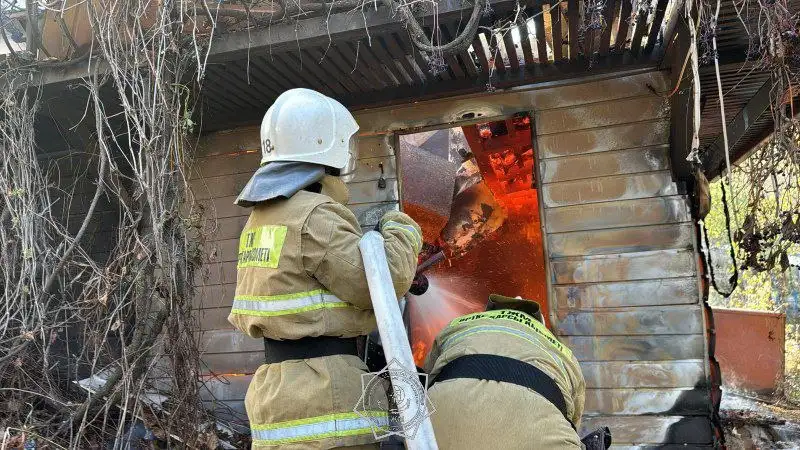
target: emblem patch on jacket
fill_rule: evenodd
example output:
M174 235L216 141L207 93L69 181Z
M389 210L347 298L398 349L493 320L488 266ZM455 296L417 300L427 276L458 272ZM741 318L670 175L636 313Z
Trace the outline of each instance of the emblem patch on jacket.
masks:
M244 230L241 235L239 244L237 268L255 267L266 268L277 268L287 232L287 226L269 225L266 225Z

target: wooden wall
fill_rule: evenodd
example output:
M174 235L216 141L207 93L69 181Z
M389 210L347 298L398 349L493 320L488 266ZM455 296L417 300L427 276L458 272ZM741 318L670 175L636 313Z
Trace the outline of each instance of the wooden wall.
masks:
M587 383L585 430L605 424L613 429L614 442L622 448L666 444L711 444L710 403L707 388L707 342L699 291L695 237L687 198L672 180L669 153L669 104L649 89L668 91L666 74L651 72L623 74L569 83L427 102L422 104L357 112L362 134L362 162L357 179L351 184L353 208L365 229L372 227L385 209L397 208L400 189L393 148L396 133L506 116L522 111L534 111L540 202L547 248L551 319L560 338L573 349L581 363ZM208 211L209 227L217 227L207 245L208 263L205 276L198 279L197 307L205 330L202 336L207 372L235 374L225 381L211 380L208 385L218 400L215 406L228 404L240 412L249 377L262 361L263 344L234 331L225 319L234 293L237 238L248 212L231 204L259 162L258 129L246 128L207 136L202 142L192 187ZM387 181L385 189L379 189L380 163Z
M620 92L622 98L595 102L589 97L582 103L535 110L536 142L543 221L551 276L551 317L561 340L571 347L580 361L587 383L585 431L604 425L611 427L615 444L711 444L710 401L706 385L706 337L696 265L695 234L687 198L671 179L669 148L669 111L661 97L648 93Z

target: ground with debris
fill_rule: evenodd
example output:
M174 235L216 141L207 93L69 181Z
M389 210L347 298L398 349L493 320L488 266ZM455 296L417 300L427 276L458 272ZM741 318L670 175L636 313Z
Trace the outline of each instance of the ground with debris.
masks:
M800 449L800 407L779 403L767 403L747 396L726 391L723 396L720 412L721 420L725 431L727 447L731 450L770 449Z

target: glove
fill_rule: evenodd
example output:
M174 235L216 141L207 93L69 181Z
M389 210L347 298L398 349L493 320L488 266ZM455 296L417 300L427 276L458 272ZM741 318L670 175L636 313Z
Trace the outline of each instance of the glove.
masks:
M606 450L611 446L612 439L609 427L602 427L585 436L580 440L587 450Z

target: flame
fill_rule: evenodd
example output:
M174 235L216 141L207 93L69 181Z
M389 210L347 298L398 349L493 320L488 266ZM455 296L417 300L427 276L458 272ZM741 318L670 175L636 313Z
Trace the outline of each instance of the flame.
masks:
M426 273L430 286L424 295L410 298L412 349L416 363L421 366L437 334L454 318L473 312L484 310L489 294L494 293L539 301L544 317L548 317L546 278L538 196L534 187L534 151L531 146L530 128L521 130L517 128L514 136L500 136L487 141L479 141L476 126L463 129L478 160L481 172L499 204L507 210L508 216L501 228L487 236L483 236L466 254L435 266ZM422 227L427 241L432 242L428 226L447 222L447 218L413 203L413 199L404 199L403 207ZM406 172L402 183L432 183L436 180L414 178L414 174Z

